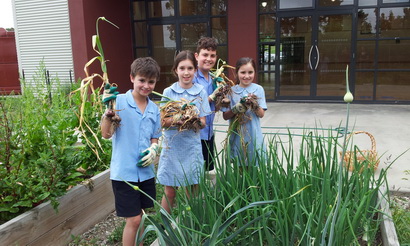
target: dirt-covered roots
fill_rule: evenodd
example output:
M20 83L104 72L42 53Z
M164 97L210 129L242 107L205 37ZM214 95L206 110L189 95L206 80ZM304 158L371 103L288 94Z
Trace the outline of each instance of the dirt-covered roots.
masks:
M172 121L171 127L177 127L178 131L191 130L198 132L201 128L201 122L199 116L199 111L197 107L191 102L193 101L188 101L183 99L182 101L171 101L167 103L161 107L161 118L163 119L171 117Z

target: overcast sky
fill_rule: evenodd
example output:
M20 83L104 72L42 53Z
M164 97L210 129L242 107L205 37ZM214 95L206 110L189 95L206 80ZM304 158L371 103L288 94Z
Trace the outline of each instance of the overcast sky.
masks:
M13 13L12 9L12 5L11 1L13 0L0 0L0 27L7 28L14 27Z

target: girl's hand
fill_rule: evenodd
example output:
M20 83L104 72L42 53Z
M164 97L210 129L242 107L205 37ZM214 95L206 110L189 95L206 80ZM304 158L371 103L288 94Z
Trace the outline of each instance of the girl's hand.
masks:
M231 109L232 113L236 114L241 113L243 113L247 111L247 108L246 104L242 102L242 98L239 102L234 105Z

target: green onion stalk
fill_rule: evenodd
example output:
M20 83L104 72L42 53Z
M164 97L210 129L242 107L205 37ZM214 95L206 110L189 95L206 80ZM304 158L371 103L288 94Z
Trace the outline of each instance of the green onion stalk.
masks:
M332 217L331 225L328 244L330 246L333 244L334 233L335 229L336 217L331 215L338 215L341 203L342 184L343 168L343 158L340 158L339 166L338 181L338 189L336 205L334 210L330 212L328 219L327 219L323 234L322 235L322 241L321 245L325 245L325 240L327 228L329 224L330 218ZM342 152L342 156L344 156L346 152L347 137L349 121L349 117L350 113L349 114L350 104L354 98L349 88L349 82L348 75L349 77L348 64L346 67L346 93L344 96L344 100L347 104L346 121L344 136Z

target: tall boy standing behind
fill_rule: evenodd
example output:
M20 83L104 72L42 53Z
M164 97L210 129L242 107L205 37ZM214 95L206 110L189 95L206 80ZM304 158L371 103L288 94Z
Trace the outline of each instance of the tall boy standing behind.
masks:
M209 73L211 69L215 66L217 58L217 43L216 39L208 37L203 37L198 40L196 54L195 52L195 57L198 63L198 69L195 75L193 83L198 83L203 86L205 90L208 94L208 96L212 94L214 90L212 83L212 78ZM215 104L209 97L208 100L210 104L211 109L213 113L206 116L206 127L201 130L200 132L202 148L205 164L205 170L210 171L214 169L214 140L213 123L215 116Z
M155 178L153 162L158 153L158 139L161 135L160 114L157 105L150 100L148 96L154 89L156 83L160 76L160 69L156 61L149 57L135 59L131 66L131 70L130 79L133 84L133 88L124 94L117 95L109 91L105 91L103 98L104 102L116 98L116 105L117 113L121 119L120 126L113 131L111 118L115 113L109 109L104 114L101 125L102 135L105 139L112 137L112 156L110 166L110 177L115 198L115 205L117 216L126 218L126 222L123 233L123 245L128 246L135 245L136 236L142 217L142 209L153 207L153 202L150 198L135 190L124 182L124 180L138 187L156 200Z

